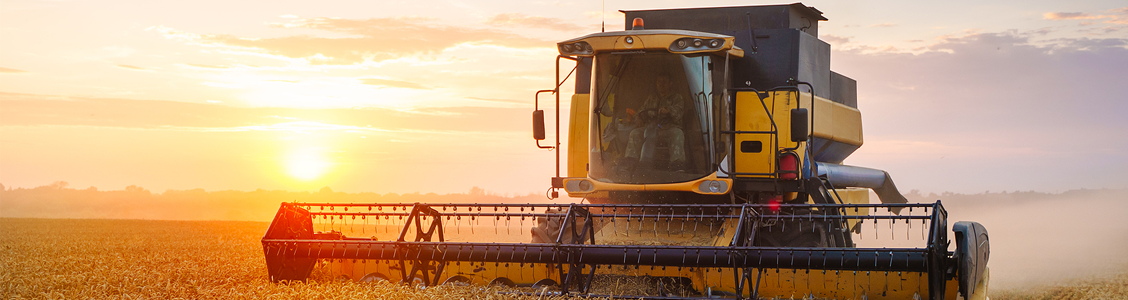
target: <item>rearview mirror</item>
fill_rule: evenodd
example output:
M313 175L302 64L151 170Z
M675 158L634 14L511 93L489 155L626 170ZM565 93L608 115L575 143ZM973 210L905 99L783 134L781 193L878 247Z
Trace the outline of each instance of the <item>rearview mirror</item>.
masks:
M791 109L791 124L790 122L791 141L796 142L807 141L808 137L808 110L804 108Z
M545 140L544 110L535 110L533 113L533 136L535 140Z

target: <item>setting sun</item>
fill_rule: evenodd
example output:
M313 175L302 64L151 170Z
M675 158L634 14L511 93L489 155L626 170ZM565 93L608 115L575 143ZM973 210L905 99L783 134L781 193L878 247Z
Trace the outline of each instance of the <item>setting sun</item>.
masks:
M294 177L303 180L310 180L317 179L329 169L330 163L315 149L301 149L292 153L287 157L285 162L288 173Z

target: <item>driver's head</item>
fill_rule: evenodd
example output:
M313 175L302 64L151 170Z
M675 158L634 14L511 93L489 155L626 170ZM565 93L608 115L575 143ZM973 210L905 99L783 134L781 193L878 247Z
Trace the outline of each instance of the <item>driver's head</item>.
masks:
M656 82L656 88L658 93L662 95L668 94L670 93L672 81L670 77L669 73L661 73L657 75Z

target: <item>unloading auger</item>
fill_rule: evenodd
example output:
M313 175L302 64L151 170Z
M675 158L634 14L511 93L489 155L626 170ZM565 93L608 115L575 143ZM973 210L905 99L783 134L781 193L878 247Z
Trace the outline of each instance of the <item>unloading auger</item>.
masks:
M428 286L443 284L486 284L518 287L517 292L660 299L688 297L858 299L986 299L989 247L986 229L974 221L949 224L942 203L908 204L886 171L841 164L863 143L855 80L829 70L830 45L818 39L818 22L826 20L818 10L799 3L786 5L627 11L625 31L596 33L558 43L556 88L536 92L552 94L556 101L556 144L546 145L544 114L537 100L533 114L533 134L539 148L560 149L562 136L568 140L566 177L561 175L560 151L556 151L557 168L547 195L557 199L560 189L590 204L385 204L283 203L262 241L271 280L306 280L315 269L334 277L362 281L383 280ZM560 85L575 77L568 132L560 133ZM570 72L560 66L565 60L576 63ZM870 188L882 203L869 203Z

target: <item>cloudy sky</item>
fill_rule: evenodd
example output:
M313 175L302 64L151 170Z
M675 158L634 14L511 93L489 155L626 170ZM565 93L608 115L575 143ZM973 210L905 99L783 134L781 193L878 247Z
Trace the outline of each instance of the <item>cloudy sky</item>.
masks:
M529 126L533 92L553 86L554 42L598 31L603 18L609 30L623 29L623 16L616 10L766 4L729 1L442 1L7 1L0 3L0 182L9 187L32 187L62 180L74 186L116 190L133 184L157 191L168 189L256 189L315 190L324 186L347 192L464 192L475 186L499 193L543 192L553 172L553 153L534 148ZM887 169L903 190L974 192L1007 190L1063 191L1074 188L1128 188L1128 55L1128 7L1121 1L952 1L921 3L906 1L808 1L831 20L820 23L820 37L833 45L832 69L858 80L866 143L847 163Z

